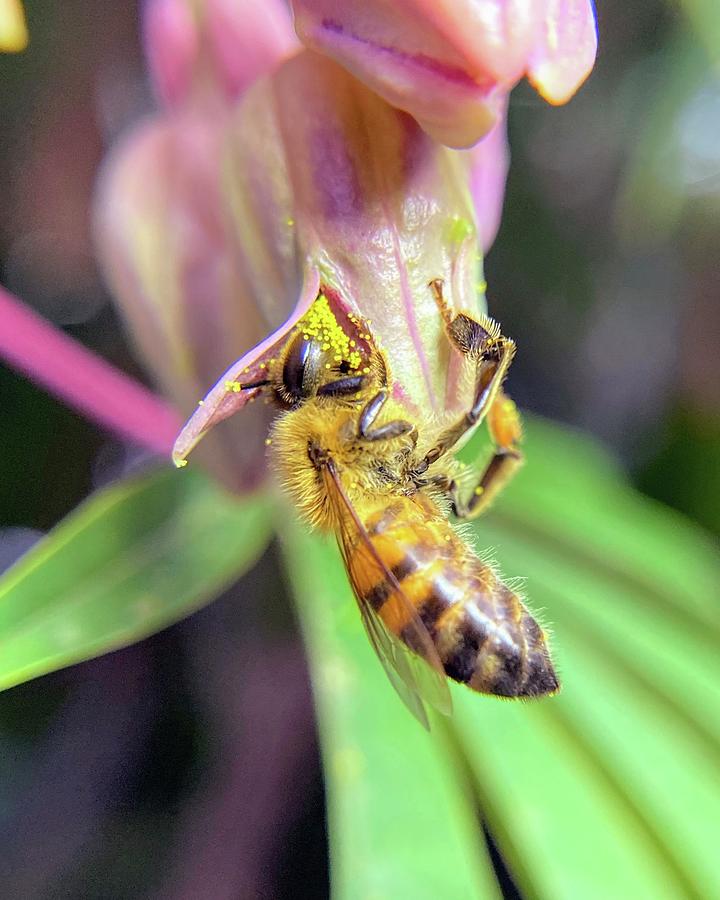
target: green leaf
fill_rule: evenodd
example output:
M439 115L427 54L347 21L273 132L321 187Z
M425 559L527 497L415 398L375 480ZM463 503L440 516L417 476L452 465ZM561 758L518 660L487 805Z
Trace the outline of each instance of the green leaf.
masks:
M282 536L310 661L326 778L333 897L337 900L366 900L370 898L412 898L416 900L498 898L500 893L487 855L471 791L440 728L428 735L406 710L392 690L366 638L335 545L308 537L297 524L285 523Z
M713 836L720 817L720 786L717 775L720 752L719 558L704 534L677 516L635 494L587 441L540 422L529 425L526 444L529 462L489 515L473 526L480 550L489 548L506 576L525 576L524 593L552 631L552 643L564 685L560 697L520 706L476 697L460 688L456 693L456 729L476 781L483 808L518 881L530 896L549 898L632 896L663 898L720 895L720 881ZM588 459L597 469L597 479L588 478Z
M269 541L271 530L269 511L263 498L250 498L242 501L229 497L198 472L167 469L99 491L62 522L0 579L0 688L7 688L45 673L133 643L196 611L253 564Z

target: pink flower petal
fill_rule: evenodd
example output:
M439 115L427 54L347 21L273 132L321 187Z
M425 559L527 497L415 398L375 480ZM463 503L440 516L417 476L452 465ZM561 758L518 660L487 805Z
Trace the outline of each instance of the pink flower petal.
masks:
M159 98L168 105L174 105L182 101L189 93L193 72L197 64L199 43L195 17L187 0L146 0L143 19L143 29L145 52L152 80Z
M205 106L232 101L259 77L273 69L283 58L297 51L298 46L285 5L279 0L146 0L143 20L146 54L157 94L164 103L173 106L193 100Z
M169 454L179 423L177 415L164 401L130 378L39 317L4 289L0 288L0 354L7 362L87 417L121 436L162 455Z
M230 366L225 373L221 376L183 428L174 445L172 456L176 465L182 465L189 454L210 429L240 410L260 393L260 389L235 391L228 387L231 383L252 383L263 378L263 365L277 353L296 324L303 317L317 297L320 287L320 278L317 269L312 269L308 275L297 305L288 320L275 331Z
M410 113L421 123L427 132L450 146L461 147L471 145L491 128L496 118L495 78L487 73L472 74L465 66L465 62L441 36L419 29L415 19L408 11L383 5L382 14L375 9L379 4L339 5L326 0L294 4L296 29L306 45L335 59L393 105Z
M276 67L280 61L298 51L300 46L294 33L286 5L280 0L205 0L205 22L211 59L218 78L223 85L227 96L233 100L256 80Z
M481 249L485 256L489 250L499 229L502 212L506 179L509 166L509 149L507 138L506 108L507 104L505 99L499 120L489 133L472 148L466 152L470 159L470 189L474 200Z
M591 0L400 0L392 4L384 0L365 0L361 4L344 0L292 0L297 32L304 44L335 59L393 105L410 113L430 135L451 147L469 147L484 136L494 124L505 96L527 71L545 98L557 103L569 98L589 72L594 59L596 37Z

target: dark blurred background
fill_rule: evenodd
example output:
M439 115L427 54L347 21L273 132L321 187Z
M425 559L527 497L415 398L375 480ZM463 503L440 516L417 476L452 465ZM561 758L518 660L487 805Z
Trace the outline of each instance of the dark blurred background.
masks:
M515 90L510 110L511 169L502 228L487 263L491 310L520 345L510 387L522 407L592 433L615 455L639 490L682 511L716 534L720 531L720 80L720 13L691 4L611 0L600 5L600 56L591 79L569 106L551 110L526 84ZM302 648L271 548L256 570L205 611L139 645L0 694L0 896L11 898L170 898L321 897L328 893L322 783ZM94 262L88 214L98 164L117 135L153 107L139 48L137 4L37 0L26 3L32 44L21 56L0 56L0 281L43 315L125 370L142 379ZM138 452L113 440L11 371L0 366L0 400L3 413L0 483L0 569L5 567L95 488L145 463Z

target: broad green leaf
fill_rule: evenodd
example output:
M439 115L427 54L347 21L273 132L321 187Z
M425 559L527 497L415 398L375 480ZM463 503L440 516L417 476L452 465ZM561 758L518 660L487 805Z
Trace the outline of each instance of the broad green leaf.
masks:
M220 491L199 472L166 470L112 486L95 494L54 529L0 579L0 688L7 688L37 676L140 640L198 609L254 563L270 539L270 519L266 503L260 498L237 500Z
M298 525L285 524L282 537L311 666L326 777L333 896L336 900L464 898L499 898L500 894L487 855L471 791L454 759L441 728L428 735L408 713L393 692L367 641L335 545L303 534Z
M505 704L456 690L456 728L474 775L485 812L514 873L529 896L552 898L630 896L661 898L720 895L720 882L713 837L720 814L719 636L720 560L704 535L679 517L636 495L586 441L541 423L531 423L527 437L528 464L491 513L473 526L480 550L490 549L506 576L523 576L529 603L552 629L552 642L564 685L559 697L533 704ZM597 479L588 478L587 459L595 459Z

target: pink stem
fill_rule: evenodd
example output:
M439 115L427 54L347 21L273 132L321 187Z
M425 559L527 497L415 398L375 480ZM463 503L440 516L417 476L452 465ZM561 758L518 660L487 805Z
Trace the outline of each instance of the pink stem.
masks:
M159 454L169 455L181 423L174 410L160 398L134 380L100 358L30 310L20 301L0 286L0 357L85 416L117 434Z

